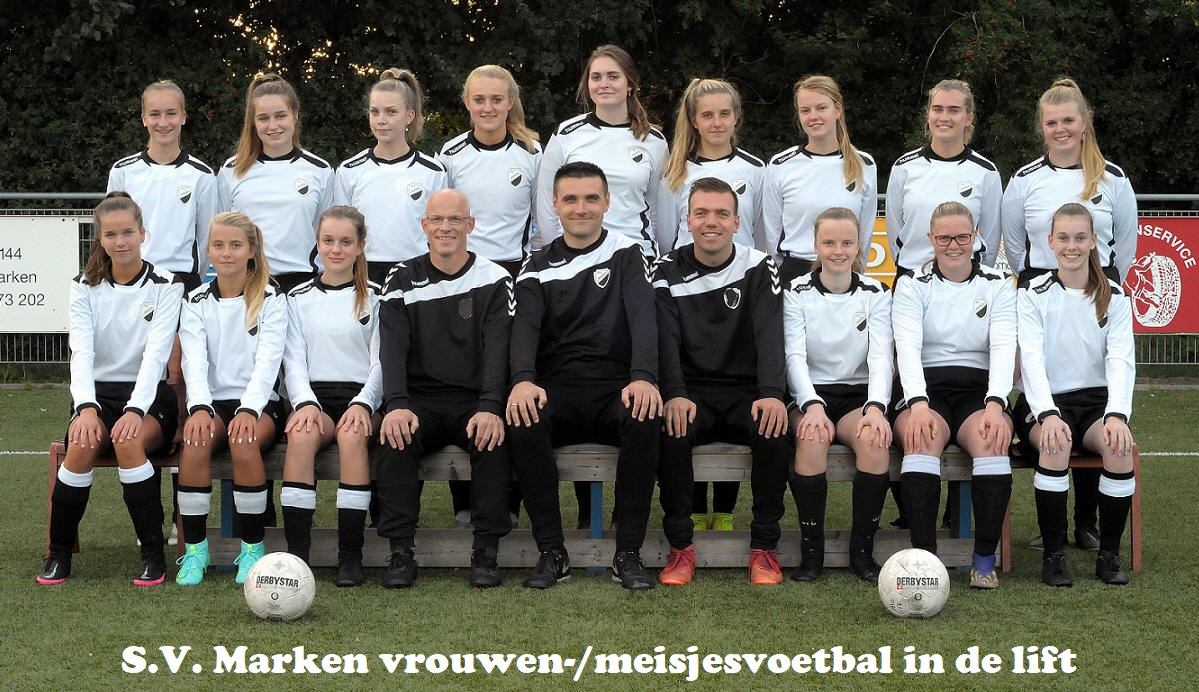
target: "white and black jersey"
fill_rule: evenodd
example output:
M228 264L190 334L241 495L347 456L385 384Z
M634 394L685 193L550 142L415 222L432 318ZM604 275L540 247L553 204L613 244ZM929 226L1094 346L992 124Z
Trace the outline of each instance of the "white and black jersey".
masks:
M564 121L556 130L546 146L540 165L537 187L536 227L540 242L533 247L543 246L562 234L561 225L553 206L553 182L557 170L567 162L586 161L601 167L607 178L610 196L610 205L604 219L605 229L635 239L648 257L658 256L658 246L653 225L661 178L668 155L668 146L664 135L654 127L643 140L635 138L629 124L612 125L600 120L593 112Z
M892 298L886 284L855 272L848 291L839 294L828 291L821 281L821 270L817 269L794 279L783 295L783 324L788 382L796 403L803 410L813 402L826 403L816 390L819 385L867 385L867 403L878 404L885 412L890 401L894 367L891 315Z
M1048 412L1057 410L1053 396L1086 388L1106 387L1108 394L1106 412L1122 415L1126 421L1130 418L1135 378L1135 357L1131 301L1119 286L1109 280L1112 293L1106 316L1097 320L1094 304L1083 290L1066 288L1059 279L1056 270L1034 278L1019 290L1019 340L1022 381L1021 387L1032 411L1038 421Z
M362 387L350 402L362 404L371 412L379 407L382 386L379 359L378 309L380 286L368 282L368 298L362 312L355 313L356 294L353 282L335 286L326 285L317 276L291 290L287 296L288 334L283 361L286 389L294 410L307 403L321 405L311 383L354 383Z
M830 207L844 207L854 212L860 223L860 242L863 260L868 257L874 222L877 215L877 168L872 157L864 152L858 152L863 161L862 182L844 180L844 158L840 152L824 155L811 153L801 146L794 146L774 156L767 167L762 202L763 234L767 252L807 260L815 260L814 237L814 223L817 216Z
M207 271L208 261L206 253L209 222L218 209L217 185L214 171L200 160L183 151L172 163L157 164L145 150L117 161L109 172L107 192L123 190L140 206L147 235L141 251L143 258L168 271L202 275Z
M531 150L510 135L496 145L487 145L478 141L471 132L466 132L445 143L436 158L446 170L447 186L459 190L467 196L476 225L468 238L468 249L496 262L521 261L528 252L536 194L536 184L542 149L535 141Z
M279 399L275 386L279 376L287 330L287 312L285 296L269 285L265 288L265 300L254 323L247 328L244 296L221 298L217 279L190 292L183 305L180 332L183 371L187 387L187 411L194 412L198 407L211 409L212 401L239 400L239 408L259 417L268 402Z
M939 204L949 201L959 202L969 209L979 232L975 240L974 250L984 266L992 266L999 250L1001 234L1000 211L1003 193L1000 175L994 164L967 146L959 155L949 158L941 158L928 145L902 155L892 167L886 193L886 229L895 265L914 270L935 256L928 238L931 215Z
M734 238L735 242L748 247L757 247L761 245L757 231L760 227L761 201L766 168L762 160L737 147L729 156L718 159L708 159L693 155L686 163L686 176L678 190L671 190L665 179L661 182L655 220L660 249L664 253L694 242L686 223L690 190L696 180L706 177L713 177L727 182L737 195L740 224Z
M332 204L333 171L329 163L308 151L297 148L278 159L260 155L241 178L234 171L235 158L228 159L217 175L220 210L242 212L263 231L264 249L272 274L315 271L318 267L315 238L316 223L323 211Z
M1013 384L1017 338L1017 317L1015 288L1010 276L974 262L971 273L964 282L954 282L944 278L934 263L929 263L910 280L905 278L896 285L892 309L892 323L899 372L905 402L928 398L924 369L952 367L988 372L986 400L996 400L1005 407Z
M511 274L497 264L472 252L466 264L453 276L436 269L427 253L396 265L389 274L380 305L380 359L382 366L383 412L409 408L411 399L449 394L478 396L478 411L503 416L507 390L508 353L514 303Z
M741 388L757 391L757 398L785 398L785 376L781 316L781 290L777 267L769 256L755 249L733 244L733 254L719 267L710 267L696 260L693 245L687 245L664 256L654 265L653 286L656 296L660 359L659 386L664 399L689 396L688 388Z
M135 384L125 410L136 410L144 415L155 399L159 382L166 377L166 366L178 327L184 286L174 275L144 261L141 271L129 283L117 284L103 279L97 285L89 285L81 273L71 284L69 308L71 394L75 413L87 406L97 407L96 382Z
M1089 199L1080 198L1086 181L1081 166L1064 168L1053 166L1045 155L1016 171L1009 181L1002 201L1002 219L1004 243L1010 267L1017 273L1029 268L1046 270L1057 268L1057 261L1047 242L1051 228L1053 213L1063 205L1070 202L1080 203L1091 212L1102 266L1114 266L1121 277L1126 276L1136 255L1138 220L1136 198L1130 182L1123 170L1109 162L1095 194Z
M562 386L578 387L583 383L620 387L636 379L656 384L659 364L655 304L649 277L649 265L635 239L605 229L593 244L583 249L571 249L560 236L528 258L516 282L517 309L513 325L510 358L512 383L549 381Z
M333 204L354 206L364 215L368 229L366 255L370 262L398 262L429 252L428 244L420 222L429 196L447 185L445 169L434 159L414 149L404 156L393 160L377 158L371 149L366 149L340 164L335 178Z

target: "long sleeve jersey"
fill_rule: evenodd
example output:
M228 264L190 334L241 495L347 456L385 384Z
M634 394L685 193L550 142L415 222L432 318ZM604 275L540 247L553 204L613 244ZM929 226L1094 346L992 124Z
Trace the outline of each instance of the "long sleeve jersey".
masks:
M149 262L143 262L142 270L128 284L118 284L103 280L91 286L81 274L71 284L69 308L71 393L75 413L88 406L96 407L95 382L131 382L135 384L125 410L144 414L155 399L158 383L166 376L166 366L178 327L183 286L170 272L158 269Z
M759 398L784 398L785 382L781 313L781 291L777 267L769 256L755 249L733 244L733 254L719 267L708 267L696 259L693 245L687 245L661 258L654 266L653 285L656 294L660 356L660 389L664 399L688 395L689 387L746 387L756 390Z
M315 382L360 384L362 389L350 401L366 406L371 412L379 407L382 383L379 356L378 306L380 289L377 284L368 283L368 299L362 311L356 314L354 307L356 296L353 282L335 286L326 285L317 277L299 285L287 295L288 333L283 360L286 390L295 409L306 403L320 404L310 385Z
M896 286L892 309L892 321L898 368L905 400L911 402L927 398L924 368L959 367L989 372L986 400L995 400L1005 407L1013 385L1017 339L1017 321L1015 288L1009 276L975 262L968 278L962 282L953 282L943 277L935 263L913 277L900 280Z
M479 397L479 411L503 416L503 404L507 394L507 360L514 304L512 278L501 266L473 253L465 265L453 276L436 269L427 253L394 266L387 278L379 309L380 351L384 413L409 407L411 399L448 392L468 393Z
M1021 387L1033 413L1040 421L1046 413L1058 411L1053 399L1058 394L1092 387L1106 387L1108 392L1107 412L1130 418L1135 378L1135 358L1131 301L1115 283L1109 281L1112 293L1107 314L1098 320L1093 303L1083 290L1065 288L1054 271L1036 277L1025 287L1019 289L1019 340L1022 378Z
M654 297L649 278L649 264L634 239L605 229L592 245L578 250L568 247L561 236L544 248L531 254L516 282L516 313L513 325L510 358L512 383L546 381L572 386L588 382L618 388L635 379L657 384L658 366L658 343Z
M766 169L763 161L741 149L735 148L729 156L717 160L693 156L686 163L686 176L678 190L671 190L665 179L660 183L655 225L660 250L664 253L694 242L686 224L689 194L694 181L706 177L718 178L729 184L737 196L740 225L734 237L735 242L748 247L759 246L757 232L761 225L761 201Z
M981 255L982 264L992 266L999 250L1001 233L1000 212L1003 191L999 171L993 163L967 146L957 157L941 158L927 145L900 156L891 169L886 198L886 229L895 264L915 271L935 255L927 237L932 213L939 204L949 201L959 202L968 208L979 231L973 250Z
M218 210L217 181L213 170L197 158L183 151L172 163L156 164L146 150L117 161L109 172L107 191L124 190L137 202L142 211L144 225L148 232L142 251L143 258L168 271L204 274L209 266L206 251L210 219Z
M867 385L867 403L878 404L885 412L890 402L894 366L891 317L892 303L891 295L885 284L855 272L848 292L830 293L821 281L821 271L817 270L797 277L783 296L783 323L788 381L796 404L802 409L815 402L826 403L816 391L815 386L836 384Z

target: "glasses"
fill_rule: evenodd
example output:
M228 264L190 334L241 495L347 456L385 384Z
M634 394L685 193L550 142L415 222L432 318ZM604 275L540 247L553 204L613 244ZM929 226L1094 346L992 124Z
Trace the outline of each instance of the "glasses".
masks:
M444 222L448 222L451 227L460 227L469 221L473 217L469 216L443 216L438 215L434 216L425 216L424 220L430 224L436 226L440 226Z
M971 243L973 238L973 233L965 233L952 236L946 235L936 235L932 237L935 244L940 247L948 247L951 242L955 243L960 246L965 246Z

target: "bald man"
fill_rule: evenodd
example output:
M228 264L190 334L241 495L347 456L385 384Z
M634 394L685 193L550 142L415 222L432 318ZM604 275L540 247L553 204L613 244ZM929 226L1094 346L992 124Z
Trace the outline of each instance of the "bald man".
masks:
M375 488L380 501L379 535L390 540L391 555L381 583L388 588L409 588L416 580L415 533L420 507L421 486L417 473L420 457L453 443L471 453L473 546L470 586L483 589L501 584L496 559L499 539L511 530L507 507L511 474L503 418L508 372L508 348L514 305L512 277L503 267L467 250L467 238L475 226L467 198L458 190L446 189L430 195L422 222L430 252L395 265L388 275L380 308L380 358L383 376L383 420L380 426L381 453Z

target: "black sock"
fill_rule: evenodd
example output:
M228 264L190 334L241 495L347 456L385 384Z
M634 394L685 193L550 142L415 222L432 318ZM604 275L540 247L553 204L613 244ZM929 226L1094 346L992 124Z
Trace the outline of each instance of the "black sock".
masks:
M975 534L974 553L986 557L994 554L1000 539L1004 520L1010 499L1012 486L1012 476L1009 474L973 476L971 487L971 501L973 509L975 525Z
M936 527L940 501L941 487L941 476L928 473L910 472L901 474L901 493L908 523L912 546L935 553L937 549Z
M91 486L79 487L70 485L57 478L51 498L52 507L50 525L50 551L69 554L73 551L79 524L85 511L90 495Z
M1041 532L1044 552L1048 553L1061 551L1064 547L1067 525L1067 514L1068 490L1047 490L1036 487L1035 494L1039 528ZM1068 469L1050 470L1038 466L1035 473L1052 480L1067 477Z
M889 473L873 474L858 470L854 478L852 492L852 519L850 543L852 552L854 548L858 547L865 551L872 552L874 536L878 526L886 496L891 483Z
M1127 520L1131 505L1131 495L1114 496L1100 491L1098 504L1099 510L1100 549L1118 554L1122 537ZM1134 480L1134 473L1130 471L1125 473L1114 473L1104 470L1103 474L1104 478L1116 482L1126 482Z
M824 548L824 523L826 510L828 486L826 472L811 476L797 475L790 482L796 505L803 539L805 543L814 541L813 547Z
M142 554L143 558L162 557L164 540L162 528L164 516L160 493L160 479L154 475L137 483L122 483L123 498L138 538L141 542Z

